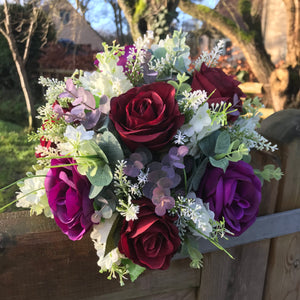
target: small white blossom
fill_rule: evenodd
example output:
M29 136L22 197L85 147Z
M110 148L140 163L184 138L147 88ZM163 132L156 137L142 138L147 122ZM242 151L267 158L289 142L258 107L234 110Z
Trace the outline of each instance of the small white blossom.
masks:
M93 130L87 131L86 130L83 125L81 125L77 127L76 128L70 125L67 125L64 135L67 141L66 143L60 143L58 146L62 155L69 155L76 154L78 148L80 143L85 140L90 140L93 138L94 132Z
M214 220L214 213L209 209L208 204L203 203L202 199L196 197L195 193L190 192L185 199L184 204L180 204L179 209L180 219L184 218L186 220L180 223L186 226L186 221L191 220L194 224L196 228L189 227L192 233L196 236L203 237L201 233L206 236L210 236L213 231L212 223Z
M198 134L202 131L204 127L212 125L211 124L211 120L209 115L207 111L208 111L208 103L204 103L204 105L198 108L197 112L195 114L189 122L181 127L181 130L186 136L191 137L196 134Z
M35 213L37 215L44 213L46 217L53 217L52 213L49 206L47 196L45 190L44 183L45 179L48 169L44 169L42 170L37 170L36 175L42 177L30 177L25 179L23 183L20 187L20 191L17 195L18 200L16 204L17 207L30 208L31 215ZM34 174L29 174L32 175Z
M129 80L127 78L123 71L123 67L117 65L118 57L105 57L105 53L98 53L97 58L101 65L101 72L96 71L94 72L86 72L79 79L84 88L90 91L92 94L100 96L105 95L110 99L126 92L133 87Z
M149 170L148 168L146 172L144 172L141 170L139 174L137 180L138 178L138 181L139 185L143 185L147 183L148 182L148 178Z
M113 215L110 219L106 220L105 221L93 226L93 230L90 235L95 247L97 255L99 259L97 263L99 267L100 267L102 271L106 271L110 269L111 268L113 264L115 264L119 265L121 261L121 258L125 257L118 251L118 248L116 248L111 251L106 255L105 254L105 250L108 236L118 214L113 214Z
M187 142L187 138L185 134L184 134L179 130L178 130L176 135L174 136L175 140L174 143L178 145L183 145Z

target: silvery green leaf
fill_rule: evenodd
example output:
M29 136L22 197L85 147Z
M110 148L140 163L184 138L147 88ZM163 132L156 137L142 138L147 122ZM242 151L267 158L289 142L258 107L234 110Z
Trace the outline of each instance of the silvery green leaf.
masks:
M101 164L103 165L98 165L87 172L87 176L92 185L99 186L106 186L110 184L112 180L113 176L110 167L106 164Z
M215 149L215 153L219 154L223 153L227 153L228 149L230 145L230 136L228 132L226 131L222 131L219 135L216 141Z
M207 156L214 156L215 154L215 149L216 141L220 133L220 131L216 131L204 138L199 142L199 146L202 152Z
M124 155L120 144L114 135L109 131L105 131L100 137L98 140L98 144L99 146L105 154L110 164L117 164L117 162L123 159Z
M92 185L90 190L89 197L91 199L95 198L102 190L103 188L103 186L96 186Z
M229 164L228 159L226 158L224 158L217 160L212 157L209 157L209 160L211 164L215 167L223 169L224 173L225 173L227 168Z
M164 58L165 57L167 52L165 48L157 48L153 53L154 57L160 59L160 58Z

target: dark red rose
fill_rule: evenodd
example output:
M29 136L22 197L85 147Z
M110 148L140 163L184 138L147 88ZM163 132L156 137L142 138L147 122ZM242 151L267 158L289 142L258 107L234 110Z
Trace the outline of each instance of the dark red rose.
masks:
M215 214L215 219L219 221L224 217L226 228L237 236L241 234L255 222L261 200L261 183L258 177L254 174L253 169L250 165L243 161L236 162L230 162L225 174L222 169L209 165L204 175L198 190L197 194L204 202L208 202L210 208Z
M121 253L122 253L136 264L151 269L166 269L169 267L171 259L178 249L181 243L178 233L178 229L173 222L177 219L168 215L160 216L156 215L154 206L151 200L145 198L141 198L133 203L140 205L140 209L138 215L138 219L133 221L124 221L121 231L121 236L118 247Z
M241 83L238 81L233 79L233 77L225 74L221 69L208 67L203 62L199 71L195 71L191 87L192 87L192 91L199 90L205 90L209 96L213 92L211 96L208 100L209 104L215 103L219 103L223 102L232 104L231 110L237 110L228 115L228 121L234 122L238 117L242 111L242 102L239 97L245 97L245 95L238 86Z
M133 88L118 97L112 98L111 105L110 118L114 124L116 129L124 142L132 151L140 146L144 146L152 150L159 150L170 141L184 122L184 116L180 112L175 97L175 91L174 87L167 83L163 82L157 82Z

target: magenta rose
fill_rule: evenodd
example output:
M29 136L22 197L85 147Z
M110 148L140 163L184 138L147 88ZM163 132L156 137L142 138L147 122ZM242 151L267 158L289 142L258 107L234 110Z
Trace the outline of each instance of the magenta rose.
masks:
M252 167L248 164L242 161L230 162L225 174L222 169L213 167L209 165L200 184L197 194L204 202L208 202L210 208L215 214L215 219L219 221L224 217L226 224L226 228L237 236L241 234L255 222L261 199L261 183L259 179L254 173Z
M200 90L205 90L209 96L213 92L207 102L211 105L213 103L221 103L222 101L226 103L231 103L232 105L230 110L237 110L228 115L228 121L234 122L238 117L242 111L242 102L239 97L245 97L245 95L238 86L241 83L238 81L233 79L233 77L225 74L221 69L217 68L207 67L203 62L199 71L195 71L193 79L191 86L193 91Z
M152 150L159 150L169 143L178 130L184 123L184 116L180 112L175 97L175 91L174 87L167 83L163 82L157 82L133 88L118 97L112 98L111 105L110 118L125 144L133 151L140 146L144 146Z
M159 216L155 214L155 207L152 202L152 201L146 198L142 198L133 202L139 205L140 209L138 215L138 219L133 221L124 221L121 231L121 236L118 247L121 253L122 253L136 264L151 269L166 269L169 267L171 259L178 249L181 243L178 233L178 229L173 222L177 219L166 214L163 216Z
M55 221L62 231L64 233L72 240L78 240L82 238L85 233L92 227L91 216L94 212L93 205L93 201L89 199L90 183L86 176L83 176L78 173L76 164L71 166L63 166L49 169L45 181L45 188L48 199L49 205L54 216ZM63 159L51 159L51 166L67 165L75 163L77 162L72 159Z

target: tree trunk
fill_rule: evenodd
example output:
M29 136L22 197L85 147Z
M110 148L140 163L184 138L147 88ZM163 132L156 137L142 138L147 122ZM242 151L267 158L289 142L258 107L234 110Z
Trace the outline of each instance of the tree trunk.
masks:
M22 59L19 53L15 39L13 35L10 21L10 17L8 7L7 0L4 3L4 12L5 18L4 22L5 30L0 27L0 32L3 34L7 41L14 61L16 66L25 100L28 114L28 121L29 131L33 126L33 120L35 115L34 111L34 107L30 88L25 67L25 63L27 59L28 55L24 52L24 59ZM29 47L30 41L25 44ZM31 39L32 33L31 31L29 38Z
M288 44L287 65L276 70L271 60L264 47L263 42L261 37L260 26L257 16L252 15L252 20L246 20L249 15L242 15L246 24L248 25L249 30L243 30L236 25L233 21L225 17L203 5L197 5L188 0L181 0L179 3L179 9L195 18L202 20L226 36L236 45L241 49L251 69L256 77L263 85L265 96L272 99L274 110L280 110L288 106L298 107L299 103L299 48L299 4L298 0L283 0L286 5L289 22L288 29ZM260 1L252 1L251 13L260 10L260 7L253 7Z
M28 114L28 122L29 130L31 130L33 126L33 120L35 115L34 112L34 107L33 103L29 84L26 71L25 66L19 54L15 44L14 40L13 40L9 42L9 46L16 66L20 81L21 86L24 96L26 104L26 106Z
M176 9L180 0L173 0L169 1L163 0L158 1L156 0L139 0L130 2L125 0L118 0L119 6L123 11L126 18L129 24L133 40L136 41L139 37L144 35L149 30L154 31L154 36L158 36L162 37L170 28L171 23L177 13L176 14ZM156 19L158 15L163 12L165 8L167 11L167 15L160 20ZM157 29L159 33L156 33Z

